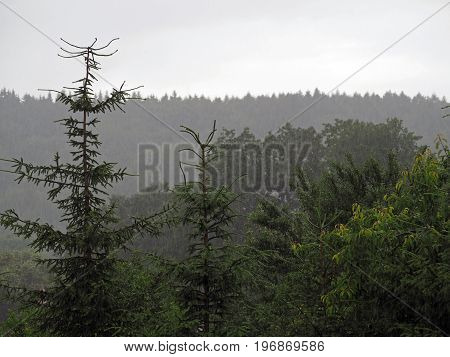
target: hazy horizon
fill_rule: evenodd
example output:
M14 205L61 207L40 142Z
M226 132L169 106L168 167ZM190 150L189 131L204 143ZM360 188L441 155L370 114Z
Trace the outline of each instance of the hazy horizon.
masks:
M340 95L352 98L356 96L364 97L366 95L372 96L377 95L381 97L389 93L400 96L402 94L412 99L417 96L422 96L425 98L430 98L434 96L441 101L447 101L447 97L444 95L441 96L436 93L432 93L428 95L419 92L415 94L410 95L401 90L399 91L395 91L387 90L381 93L371 92L358 92L348 93L344 91L337 91L328 94L318 88L310 89L305 90L301 89L295 92L289 92L265 93L257 94L249 92L245 94L240 95L226 94L218 96L210 96L200 93L190 93L183 95L181 95L175 90L158 95L150 93L146 93L145 88L141 88L138 90L141 94L143 99L155 98L160 101L164 96L171 97L175 92L178 98L184 99L196 98L204 98L211 101L217 99L225 100L225 98L232 99L243 99L248 96L255 98L262 97L276 97L294 95L304 95L309 92L312 96L317 89L321 95L325 95L331 97ZM13 88L8 88L2 87L0 90L5 90L8 92L14 92L19 98L23 98L24 96L29 95L35 98L46 97L48 92L44 90L36 93L27 93L29 92L20 93ZM107 90L100 90L97 94L101 92L103 94L111 92ZM55 99L55 93L51 93L53 101Z

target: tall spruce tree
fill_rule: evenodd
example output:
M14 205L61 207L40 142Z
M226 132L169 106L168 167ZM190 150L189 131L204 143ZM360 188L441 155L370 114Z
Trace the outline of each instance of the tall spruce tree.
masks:
M104 52L114 40L103 46L94 47L97 40L87 47L75 46L63 40L72 50L63 49L65 58L75 58L84 60L84 76L75 82L79 87L65 87L66 91L57 91L57 101L67 105L70 116L58 121L65 127L72 160L66 163L61 162L60 156L57 152L51 165L38 165L25 162L22 158L2 160L11 164L10 172L16 175L16 182L26 181L48 188L48 200L52 202L62 211L61 225L66 227L62 230L40 221L22 219L13 209L0 214L0 224L17 235L30 240L31 247L38 252L50 252L39 263L45 265L54 276L52 284L46 291L23 291L19 294L26 304L32 307L37 324L42 333L66 336L88 336L111 335L121 323L120 304L116 297L114 280L115 270L118 259L115 253L126 246L135 235L144 232L157 235L162 224L161 213L145 218L133 218L129 225L118 228L114 205L107 202L107 190L115 182L123 180L127 175L125 168L116 170L114 162L99 162L101 141L95 129L100 120L96 116L122 108L128 99L132 99L129 93L137 88L125 89L123 84L119 89L113 89L110 95L102 100L95 97L93 87L97 79L94 73L100 69L98 57L110 56L116 52L108 53ZM9 292L16 291L10 287Z
M180 214L182 223L189 229L189 257L181 263L182 298L192 330L185 332L192 335L223 335L227 333L224 329L227 313L240 292L238 268L241 258L230 242L230 234L227 228L232 222L234 215L231 205L238 197L227 187L223 186L215 187L211 182L211 165L216 158L213 141L216 130L214 121L214 128L203 142L198 133L186 127L182 131L193 138L198 150L187 149L193 152L198 160L197 164L192 164L199 176L196 181L186 182L175 189L176 198L180 204Z

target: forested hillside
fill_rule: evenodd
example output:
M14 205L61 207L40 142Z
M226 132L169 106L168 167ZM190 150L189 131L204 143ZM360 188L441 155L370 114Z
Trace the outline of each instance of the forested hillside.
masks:
M174 94L160 98L149 97L144 101L126 104L124 108L126 113L118 112L111 113L110 117L100 125L104 147L104 160L113 160L126 167L132 172L136 172L137 162L137 144L142 143L183 143L183 139L177 134L180 125L198 128L203 134L215 119L219 130L223 128L234 130L237 136L247 127L259 140L263 140L269 132L276 134L279 128L285 125L288 120L321 98L322 93L317 90L313 92L254 97L250 95L241 98L230 97L211 99L203 97L181 98ZM324 131L324 124L333 124L335 119L345 120L351 119L374 123L383 123L389 118L399 118L408 130L421 137L419 144L432 145L438 132L448 136L450 123L442 118L442 109L446 100L435 97L424 97L419 94L412 98L402 94L387 93L382 96L373 94L359 95L334 94L330 96L326 96L291 123L293 128L312 128L317 133ZM51 95L38 98L27 95L20 97L13 92L3 89L0 93L0 152L2 157L22 157L27 160L36 161L47 160L50 154L57 151L63 152L65 141L63 129L54 124L54 120L64 117L66 113L64 106L51 100ZM0 209L14 207L28 215L36 216L42 213L56 223L56 212L42 200L42 194L35 194L35 188L15 185L7 175L1 175L0 180L0 188L3 193L3 198L0 203ZM129 178L114 188L114 193L130 195L137 192L137 183L135 178ZM158 121L154 116L167 124L165 125ZM104 93L98 97L103 98L108 94ZM325 127L326 133L332 129Z
M0 100L0 227L0 336L447 336L450 332L450 205L450 155L448 143L448 104L443 100L392 94L358 96L334 95L319 101L321 93L219 99L166 97L136 102L136 88L114 88L110 94L94 94L95 72L100 69L98 59L113 55L104 50L113 42L95 48L96 40L87 48L68 44L67 57L82 58L86 69L71 93L56 90L56 99L20 97L3 89ZM189 141L191 146L183 149L193 160L180 161L175 168L179 181L155 180L137 186L141 177L136 177L139 143L153 144L159 151L165 144ZM316 100L318 102L292 123L286 121Z

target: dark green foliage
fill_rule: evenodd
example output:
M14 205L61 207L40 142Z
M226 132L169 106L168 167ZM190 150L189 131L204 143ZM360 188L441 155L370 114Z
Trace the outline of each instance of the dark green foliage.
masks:
M334 162L329 165L329 169L316 181L308 179L303 170L298 170L297 175L293 183L303 214L307 217L306 221L310 226L323 227L318 230L347 221L351 216L352 204L357 203L369 206L381 201L384 195L392 191L400 175L399 163L393 154L389 153L385 167L378 161L372 158L357 166L349 154L343 162Z
M172 225L168 225L161 230L157 238L144 232L135 240L131 246L132 249L148 253L153 253L168 258L181 259L187 257L189 241L179 239L185 232L185 228ZM117 214L120 219L120 224L125 225L131 222L130 216L151 216L152 212L164 210L170 203L172 199L172 192L162 191L158 192L153 192L137 194L130 197L120 196L115 196L111 199L117 207Z
M183 131L192 137L198 149L195 153L198 163L193 165L198 172L198 180L193 182L186 182L180 186L176 187L175 194L177 200L181 205L180 219L182 223L189 231L189 257L180 264L181 293L182 304L186 307L186 316L193 324L191 330L185 332L194 335L223 335L226 316L232 304L239 294L240 289L237 283L237 271L236 267L240 262L230 245L230 234L228 230L234 216L231 206L237 196L224 186L212 187L207 167L215 160L213 148L213 139L216 131L215 126L206 139L202 141L199 134L184 126Z
M5 321L0 324L0 335L10 337L37 337L48 336L41 331L38 327L36 321L33 317L38 313L38 308L29 307L25 308L23 307L19 309L11 309L8 313L8 317Z
M292 95L216 99L167 97L149 99L147 108L173 123L181 117L189 125L218 114L243 132L224 129L215 143L215 126L203 142L200 134L186 127L182 130L194 140L197 178L169 190L167 184L156 183L164 192L115 197L108 203L107 190L127 176L125 169L116 170L113 161L100 161L100 140L95 128L100 121L96 116L124 109L127 100L136 95L121 87L108 95L94 96L93 86L99 65L95 56L109 56L93 45L64 52L66 57L84 59L86 73L69 92L58 91L55 105L50 96L39 100L26 95L21 102L12 92L0 91L0 142L0 151L18 149L22 122L14 116L21 110L30 110L34 116L25 125L59 141L58 131L35 119L52 108L55 114L67 106L71 116L60 121L68 139L71 160L65 162L57 152L51 164L38 165L19 159L1 159L18 181L33 183L39 190L48 191L48 198L62 214L58 225L23 219L12 209L0 215L0 224L28 242L31 250L11 239L0 243L9 252L0 252L0 298L9 298L8 304L0 305L0 335L17 336L385 336L447 336L450 328L449 163L449 152L443 135L435 152L417 146L419 138L397 119L379 120L397 111L392 108L408 108L412 118L403 118L428 139L448 127L448 122L428 117L430 104L447 109L449 105L433 97L395 95L352 97L353 109L344 113L325 110L325 117L314 113L318 105L302 117L304 129L287 124L262 139L258 137L293 115L299 103L307 105L321 96L320 92ZM113 134L105 143L115 161L130 162L135 156L136 143L151 140L173 142L174 138L152 127L149 133L146 119L134 127L118 122L102 125L102 133ZM346 95L324 97L320 108L331 104L348 108ZM268 188L267 177L285 177L290 184L279 188ZM228 160L220 149L235 149L241 154ZM178 207L169 218L163 209L169 201ZM28 147L32 161L39 145L33 139ZM162 229L169 219L180 224L175 229ZM332 117L356 117L366 120L337 120L330 124ZM2 205L12 197L10 189L2 196ZM264 151L264 147L282 148L277 152ZM298 151L293 162L290 156L292 148ZM246 185L236 184L243 174ZM0 187L5 186L5 177L0 177ZM244 198L234 193L250 192ZM131 254L130 247L142 250ZM139 114L128 107L133 117ZM137 234L141 240L131 242Z
M328 316L325 305L320 297L329 290L332 282L337 273L335 265L332 259L333 255L324 239L326 233L333 229L336 224L347 221L352 216L352 205L356 202L372 205L381 200L386 193L392 192L399 175L395 158L391 155L386 168L372 158L362 165L355 165L349 157L345 163L334 163L319 179L309 179L302 170L298 170L296 178L293 183L298 203L294 208L273 200L262 200L250 217L255 225L250 236L250 243L259 249L277 252L272 257L272 269L266 269L266 276L272 282L273 286L260 292L257 314L254 318L259 320L265 326L265 333L272 335L342 335L347 333L339 315Z
M96 48L92 45L87 47L72 46L74 51L64 50L66 57L83 59L85 63L84 77L77 81L78 87L68 89L72 93L58 92L57 100L67 106L72 115L59 121L65 128L72 160L64 164L58 152L54 157L53 163L48 165L38 165L26 162L22 159L2 160L10 163L17 182L27 181L48 189L48 200L56 204L62 214L61 223L66 227L61 231L51 225L35 220L21 219L15 211L10 210L0 215L0 224L20 237L30 240L30 246L37 252L49 252L52 256L39 258L39 263L47 268L53 276L51 285L44 291L25 290L19 296L27 306L35 307L33 315L43 333L66 336L92 336L112 334L114 326L120 324L121 312L118 308L117 294L112 293L117 262L116 253L141 232L155 234L159 233L160 223L156 221L157 215L149 218L135 218L127 225L116 229L115 205L106 203L107 191L113 183L123 180L127 174L124 169L116 170L112 162L99 162L101 143L95 129L100 120L94 115L122 108L129 96L129 90L115 88L109 97L101 101L95 98L92 86L96 80L94 71L99 70L98 56L110 56L102 52L108 45ZM6 287L11 294L16 289Z
M23 287L40 290L45 289L48 285L49 277L45 267L40 266L36 268L36 259L41 257L34 253L29 249L23 246L23 240L15 239L8 239L0 240L0 280L11 286ZM16 302L7 300L6 291L0 290L0 323L17 308L19 307Z
M411 169L403 173L394 192L385 196L385 205L365 208L355 203L351 220L329 234L326 239L333 248L334 253L333 258L340 272L333 281L331 290L323 297L331 314L343 317L351 335L447 335L450 331L450 312L449 308L450 294L449 284L450 278L450 253L449 230L450 226L449 193L450 158L448 148L444 145L437 155L428 150L417 156Z
M179 302L177 290L173 288L179 284L174 273L178 264L151 254L136 253L125 261L121 262L117 270L117 276L115 277L116 289L123 313L123 317L120 325L116 326L114 336L181 336L188 330L192 329L195 322L186 318L186 311Z
M395 156L397 164L401 168L407 167L419 149L417 143L420 138L411 132L397 119L389 119L380 124L368 123L357 120L337 120L332 124L326 124L322 131L318 132L313 128L295 128L288 123L282 127L274 134L268 133L263 140L258 139L247 127L240 135L236 135L235 130L223 130L217 141L219 156L218 160L214 164L217 183L231 185L244 174L240 185L234 185L233 188L245 192L254 192L263 193L274 191L284 200L290 201L293 196L288 184L296 175L296 171L299 167L310 179L316 180L329 170L345 170L345 168L329 168L337 163L348 161L349 165L367 165L359 175L359 179L363 181L371 174L370 180L378 180L376 162L387 166L393 163L391 156ZM278 189L274 184L271 189L266 180L270 179L275 183L277 177L283 177L286 184ZM371 182L354 182L354 185L371 185ZM388 166L388 170L397 170ZM250 181L250 185L242 184ZM353 187L357 189L366 189L358 187ZM358 176L353 178L358 181Z

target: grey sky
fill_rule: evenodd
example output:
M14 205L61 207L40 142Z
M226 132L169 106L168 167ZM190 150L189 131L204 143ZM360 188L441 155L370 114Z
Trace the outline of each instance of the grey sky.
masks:
M49 1L1 0L55 40L61 37L78 44L88 44L97 36L102 44L114 37L121 37L116 43L119 53L103 62L103 76L116 85L124 78L131 86L144 84L143 94L161 95L176 90L180 95L201 94L212 97L225 95L264 94L312 90L317 87L326 92L444 4L446 0L372 1L273 0L267 1L224 0L218 1L136 1ZM341 87L340 92L371 92L382 93L388 90L414 95L419 91L424 94L450 97L450 5ZM37 94L36 88L58 88L81 76L79 63L57 57L56 46L0 4L0 41L2 48L0 59L0 86L15 90L21 94L28 93ZM100 89L109 88L105 83L100 83Z

